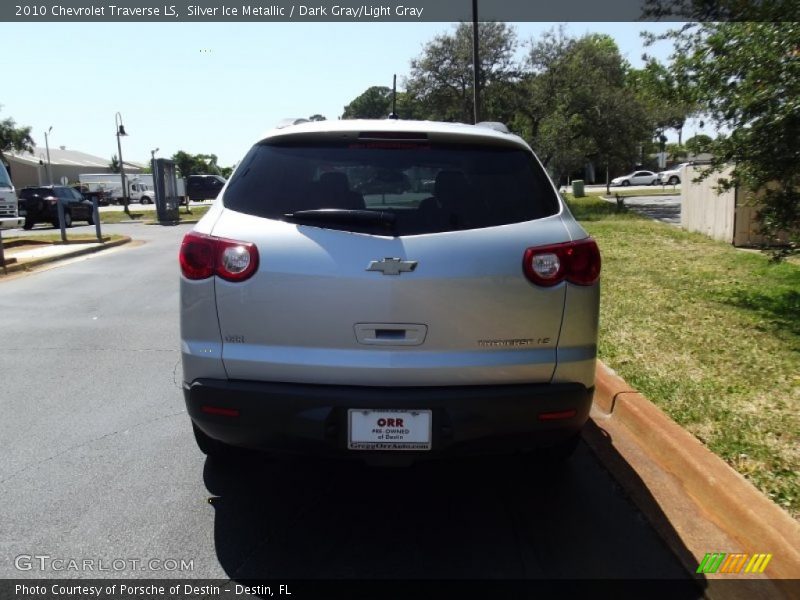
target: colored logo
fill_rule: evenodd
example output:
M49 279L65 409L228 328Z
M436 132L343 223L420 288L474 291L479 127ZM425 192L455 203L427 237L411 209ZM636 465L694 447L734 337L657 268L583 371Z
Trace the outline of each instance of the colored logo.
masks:
M697 568L696 573L714 574L719 573L737 574L744 573L763 573L771 559L773 555L769 553L746 554L740 553L706 553L703 559Z

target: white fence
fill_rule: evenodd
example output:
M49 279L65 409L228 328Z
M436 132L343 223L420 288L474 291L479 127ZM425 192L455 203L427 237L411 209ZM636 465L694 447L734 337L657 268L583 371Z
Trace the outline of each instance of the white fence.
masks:
M686 166L681 171L681 225L684 229L705 234L712 238L739 246L756 246L764 243L765 238L759 234L759 226L757 215L760 205L758 195L736 188L720 193L716 190L720 180L729 176L731 169L715 174L700 182L694 182L702 167Z

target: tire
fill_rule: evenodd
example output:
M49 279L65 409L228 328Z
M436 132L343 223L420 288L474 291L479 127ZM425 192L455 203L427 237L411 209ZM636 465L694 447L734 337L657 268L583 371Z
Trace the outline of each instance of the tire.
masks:
M630 181L628 180L623 180L621 183L622 186L625 187L630 186Z
M64 216L64 220L65 228L71 228L73 223L72 222L72 217L70 212L69 211L65 211Z
M679 183L680 183L680 181L679 177L675 176L671 176L668 181L668 184L671 185L675 185Z
M94 225L94 217L93 212L90 212L89 217L88 215L87 221L89 225Z
M140 201L140 203L143 205L150 204L153 202L152 201L149 197L145 196L143 196Z
M32 229L35 225L35 221L31 219L26 217L25 221L24 222L23 229L28 230Z
M238 449L223 443L210 437L201 430L192 422L193 431L196 443L201 452L210 458L221 460L229 460L235 457L238 453Z

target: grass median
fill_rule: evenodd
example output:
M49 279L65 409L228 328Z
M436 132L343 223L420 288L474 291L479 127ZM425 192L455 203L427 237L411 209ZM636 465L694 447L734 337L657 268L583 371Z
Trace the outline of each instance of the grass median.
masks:
M568 199L574 214L599 243L603 258L600 358L776 502L796 517L800 516L799 478L800 454L800 265L791 263L772 264L762 253L746 251L623 211L618 213L615 205L596 198Z
M36 235L17 236L13 235L4 235L2 239L5 247L14 247L31 246L44 244L53 245L70 244L95 243L99 241L95 235L82 233L76 234L71 232L71 230L67 230L67 242L62 242L60 233L56 233ZM103 234L103 242L116 241L125 237L125 236L113 234L109 235Z

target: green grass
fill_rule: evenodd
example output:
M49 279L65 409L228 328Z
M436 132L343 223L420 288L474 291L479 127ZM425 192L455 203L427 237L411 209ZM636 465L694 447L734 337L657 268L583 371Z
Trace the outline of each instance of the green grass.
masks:
M157 213L154 209L145 211L131 212L129 217L124 211L108 211L100 213L101 223L105 224L126 223L141 221L157 220ZM181 221L198 219L204 215L209 209L210 205L206 206L191 207L191 213L187 213L183 207L178 214Z
M603 259L600 357L629 382L795 517L800 515L799 479L800 447L800 265L789 262L775 264L760 253L749 252L634 215L628 211L616 212L616 205L595 198L569 199L570 208L599 243Z

